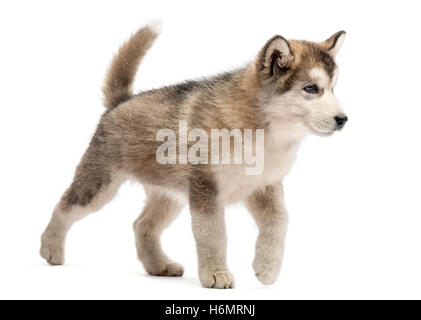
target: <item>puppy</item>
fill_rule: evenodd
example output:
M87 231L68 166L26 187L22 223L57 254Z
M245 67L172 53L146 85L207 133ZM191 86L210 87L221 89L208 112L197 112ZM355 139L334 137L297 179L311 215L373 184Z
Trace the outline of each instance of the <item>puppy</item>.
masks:
M121 48L113 60L105 80L104 91L104 103L106 108L92 139L76 170L73 182L55 207L51 220L41 238L41 255L51 266L64 264L64 250L66 235L75 222L100 209L112 199L121 184L131 178L143 184L148 197L142 213L134 224L138 257L149 274L157 276L183 276L183 267L169 258L162 250L160 242L161 234L174 220L187 202L190 207L193 231L197 246L200 282L206 288L232 288L235 281L226 264L226 235L223 210L230 203L243 202L252 214L259 229L253 266L257 277L264 284L274 283L280 271L289 216L284 204L282 181L293 163L301 140L310 133L325 137L342 128L348 120L333 92L337 77L335 57L345 38L345 32L340 31L321 43L293 40L289 41L277 34L264 45L253 62L240 69L198 81L190 81L133 95L131 87L140 62L157 37L154 27L146 26L132 36ZM219 157L235 156L236 148L229 146L225 149L219 145L220 138L234 139L246 151L246 137L239 139L238 133L252 132L251 139L256 155L263 159L259 171L248 174L249 163L216 160L195 145L197 134L193 136L180 129L180 124L199 131L199 137L214 136L214 129L227 129L217 137L217 144L202 141L202 148L212 145L212 151L219 151ZM159 134L163 129L178 134L176 141L162 150L164 138ZM241 149L236 158L242 160Z

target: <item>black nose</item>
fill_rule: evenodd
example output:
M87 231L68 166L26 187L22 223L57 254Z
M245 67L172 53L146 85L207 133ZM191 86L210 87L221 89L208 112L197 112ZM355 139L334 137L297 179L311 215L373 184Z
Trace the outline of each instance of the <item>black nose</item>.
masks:
M348 120L348 117L345 115L341 114L336 116L335 115L334 119L337 125L338 130L339 129L343 128L345 124Z

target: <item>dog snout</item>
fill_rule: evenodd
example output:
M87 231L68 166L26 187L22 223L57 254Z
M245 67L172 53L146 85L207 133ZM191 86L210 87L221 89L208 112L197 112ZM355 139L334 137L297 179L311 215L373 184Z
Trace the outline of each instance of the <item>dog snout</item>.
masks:
M343 128L348 120L348 117L346 115L342 114L338 114L338 115L334 117L335 123L336 121L336 126L337 130L339 130Z

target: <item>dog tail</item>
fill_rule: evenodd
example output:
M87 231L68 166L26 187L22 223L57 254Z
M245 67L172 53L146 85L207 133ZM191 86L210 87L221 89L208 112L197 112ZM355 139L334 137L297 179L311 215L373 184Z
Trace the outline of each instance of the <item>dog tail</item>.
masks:
M115 107L121 103L128 100L132 97L132 85L134 81L137 69L141 61L150 47L151 47L159 32L157 26L147 25L132 35L130 39L121 46L118 52L114 57L107 73L103 89L104 99L104 104L107 109L110 109Z

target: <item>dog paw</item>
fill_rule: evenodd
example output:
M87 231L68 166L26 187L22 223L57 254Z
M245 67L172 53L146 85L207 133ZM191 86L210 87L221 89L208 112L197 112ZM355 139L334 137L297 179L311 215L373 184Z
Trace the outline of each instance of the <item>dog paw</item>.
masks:
M234 278L232 274L230 272L226 271L208 271L206 272L205 272L200 275L200 279L202 284L205 288L226 289L230 289L234 287Z
M157 266L146 268L148 273L153 276L164 277L179 277L183 276L184 272L184 267L175 262L167 262L169 263L164 263L159 266L160 267Z
M262 284L266 285L270 285L276 282L280 271L281 265L281 259L278 257L271 257L266 255L262 255L258 254L255 259L253 263L253 267L257 278Z
M183 276L184 272L184 270L183 266L179 265L180 264L173 262L169 262L171 263L166 264L164 268L160 271L155 274L156 276L167 277L179 277Z
M43 236L42 241L40 252L40 255L51 265L63 265L64 263L64 244L59 241L52 240L47 238Z

